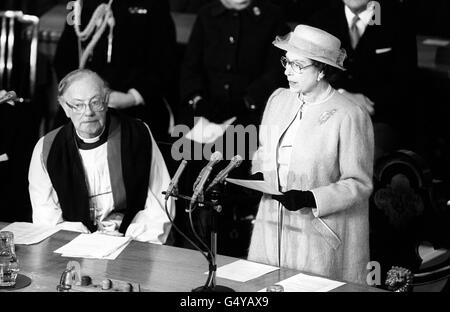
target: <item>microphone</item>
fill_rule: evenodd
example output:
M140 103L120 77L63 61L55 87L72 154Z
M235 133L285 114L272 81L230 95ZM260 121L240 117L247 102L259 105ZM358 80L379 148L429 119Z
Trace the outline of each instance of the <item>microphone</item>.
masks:
M214 186L219 183L222 183L224 180L232 170L240 166L243 160L243 158L239 155L235 155L230 161L226 168L219 172L214 179L209 185L206 190L206 192L208 191Z
M193 190L195 190L196 189L199 182L200 182L201 178L204 174L205 171L208 166L214 166L215 164L223 159L221 152L217 151L210 156L210 160L208 164L203 168L202 169L196 180L193 185Z
M187 161L183 159L169 185L165 195L165 200L167 200L172 193L175 187L177 186L178 182L179 179L187 164Z
M194 184L195 186L193 195L191 199L191 205L193 205L197 199L197 198L202 191L205 184L209 176L210 175L214 165L221 161L223 158L222 153L218 151L216 151L211 155L210 160L206 166L202 169Z
M14 91L8 91L1 97L0 98L0 104L4 103L5 102L12 101L16 101L23 102L23 100L22 98L18 98L16 92Z

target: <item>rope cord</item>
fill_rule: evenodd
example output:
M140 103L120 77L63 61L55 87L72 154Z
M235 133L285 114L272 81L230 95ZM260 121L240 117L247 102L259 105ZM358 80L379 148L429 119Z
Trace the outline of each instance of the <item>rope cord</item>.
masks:
M82 0L78 0L75 4L74 10L76 22L74 24L75 32L78 38L79 50L79 69L84 68L88 59L91 55L96 45L105 31L106 27L109 26L108 47L107 55L109 64L111 61L112 52L113 30L115 25L115 21L111 7L113 0L110 0L108 4L104 3L99 5L94 12L89 22L84 30L80 30L81 13L82 5ZM81 47L81 43L87 41L92 35L92 37L84 51Z

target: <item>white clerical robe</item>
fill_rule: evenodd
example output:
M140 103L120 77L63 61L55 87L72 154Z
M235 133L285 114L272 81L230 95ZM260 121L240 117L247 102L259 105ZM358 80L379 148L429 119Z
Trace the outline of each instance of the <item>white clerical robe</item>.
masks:
M152 136L152 156L151 161L148 193L144 209L138 212L127 229L125 236L129 236L136 240L146 242L161 244L165 243L171 227L170 222L165 211L163 190L164 192L170 183L170 177L162 155ZM40 224L55 225L65 230L89 233L88 229L80 222L69 222L64 220L56 191L53 187L48 173L42 161L43 138L41 138L34 148L29 171L29 190L33 212L33 223ZM107 157L107 142L91 150L79 150L86 178L89 195L90 208L94 207L97 221L104 224L116 223L116 229L120 226L123 217L122 213L113 213L114 203L110 180L110 169L115 170L115 168L109 168ZM169 198L167 208L173 220L175 214L175 205L173 200Z

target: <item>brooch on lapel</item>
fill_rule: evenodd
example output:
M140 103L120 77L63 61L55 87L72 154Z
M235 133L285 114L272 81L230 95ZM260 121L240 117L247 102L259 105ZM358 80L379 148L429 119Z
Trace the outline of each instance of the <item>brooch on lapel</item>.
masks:
M147 9L142 7L129 7L128 10L130 14L134 14L145 15L147 14Z
M325 123L337 110L338 109L332 109L334 110L327 111L321 114L321 116L319 118L319 124L321 125Z

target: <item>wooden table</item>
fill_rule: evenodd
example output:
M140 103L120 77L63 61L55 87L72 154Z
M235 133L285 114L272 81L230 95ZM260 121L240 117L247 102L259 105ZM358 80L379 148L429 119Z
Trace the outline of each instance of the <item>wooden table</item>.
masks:
M16 245L16 252L20 265L20 272L32 279L31 285L19 291L36 292L55 292L62 273L66 268L67 262L74 260L80 262L82 275L88 275L95 279L101 280L108 278L141 284L141 291L170 292L189 292L194 288L204 285L207 277L204 273L208 267L206 260L198 251L168 246L132 241L120 255L114 260L105 260L74 258L63 257L53 252L80 234L78 232L60 231L38 244L32 245ZM301 272L299 271L284 268L250 281L243 283L220 278L217 278L217 284L229 287L238 292L255 292ZM381 290L373 287L350 284L346 284L335 289L336 292L372 292ZM217 263L218 267L238 260L232 257L217 255ZM0 222L0 229L8 224Z

